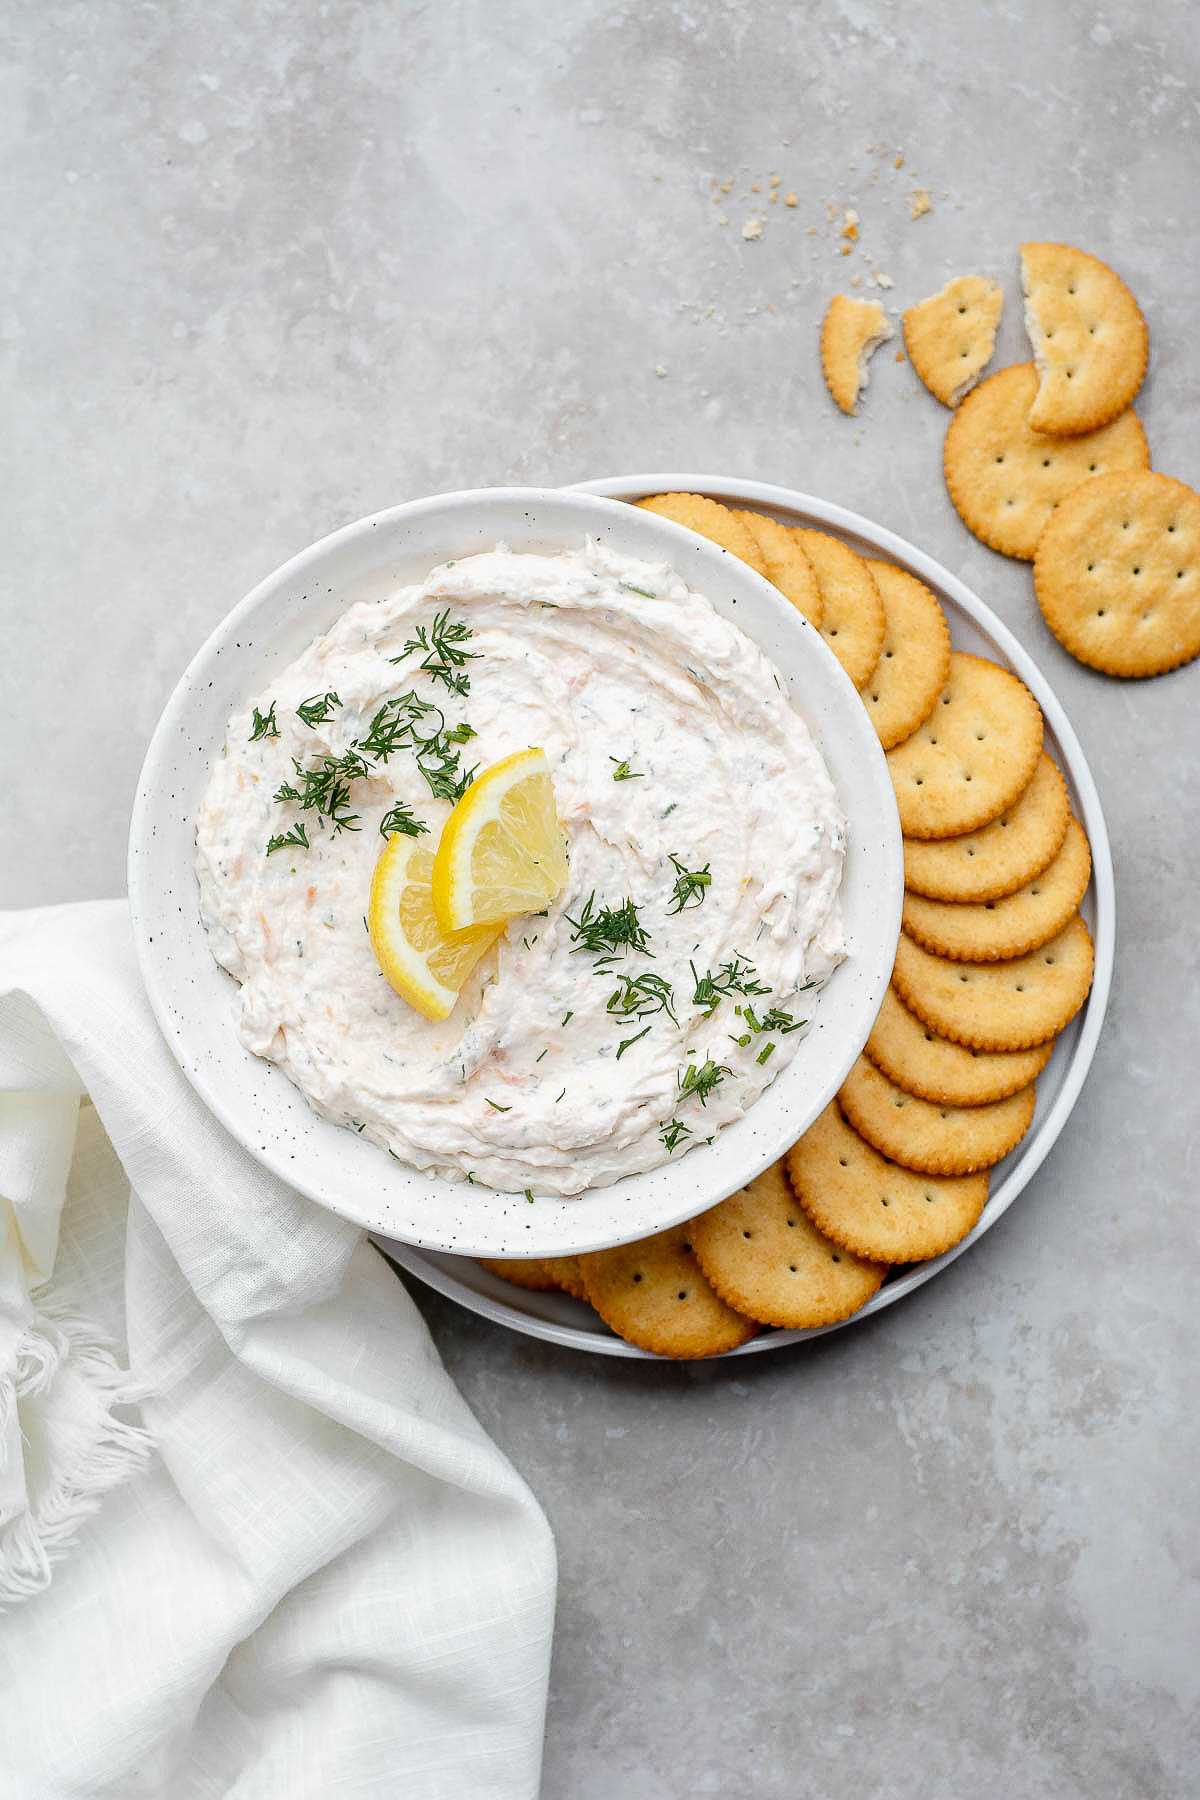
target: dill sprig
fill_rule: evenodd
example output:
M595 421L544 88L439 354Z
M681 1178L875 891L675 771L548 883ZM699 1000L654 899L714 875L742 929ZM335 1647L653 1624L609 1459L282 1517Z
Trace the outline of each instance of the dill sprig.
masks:
M655 593L640 586L624 581L617 583L622 589L647 599L654 599L657 597Z
M709 864L705 864L701 870L689 871L676 855L670 854L669 859L676 871L677 878L673 884L672 901L667 910L669 915L677 914L684 910L702 903L712 880Z
M718 1064L710 1058L701 1065L689 1062L678 1074L678 1087L681 1097L694 1097L699 1099L702 1105L706 1105L708 1096L733 1072L726 1066Z
M374 759L385 762L400 748L411 744L414 726L429 708L428 703L421 700L412 689L387 701L376 711L366 736L357 741L356 748Z
M296 709L297 715L306 726L313 729L319 724L327 722L332 716L335 708L340 708L342 703L337 693L332 690L322 695L312 696L302 702Z
M474 636L469 628L462 620L451 620L448 607L434 617L431 627L419 626L398 656L390 659L396 665L419 650L425 654L419 668L443 683L447 690L460 696L466 696L470 690L469 676L464 672L466 662L477 658L478 654L460 647Z
M625 1051L646 1036L651 1029L651 1025L646 1025L642 1030L633 1036L620 1042L616 1054L616 1060L620 1060Z
M324 755L315 767L307 769L293 757L293 767L302 787L298 790L286 783L277 793L275 799L296 799L303 810L311 810L329 821L336 832L361 829L360 815L349 810L350 794L349 782L371 772L363 760L353 751L343 758L336 758L328 754Z
M705 1017L710 1017L723 999L736 992L745 995L766 995L771 991L768 986L757 981L755 966L748 960L736 955L733 959L722 964L715 975L710 971L699 974L694 963L689 963L694 982L693 1005L705 1008Z
M424 822L416 818L409 807L402 802L396 802L385 814L380 822L379 828L380 834L386 838L394 834L401 834L414 837L427 833L429 828Z
M265 738L275 738L280 735L275 715L275 702L272 703L266 714L262 714L256 706L253 710L252 729L249 741L253 742Z
M489 1097L484 1096L486 1103L494 1110L500 1113L506 1113L512 1109L511 1105L502 1105L496 1102Z
M615 765L612 780L618 782L645 778L644 773L632 771L629 760L618 759L610 754L608 760Z
M606 906L596 909L594 889L580 910L578 919L563 913L573 930L572 943L575 950L584 950L607 962L628 949L652 956L648 949L649 935L641 923L636 906L629 897L617 909Z
M673 1152L683 1139L692 1135L691 1129L684 1121L674 1118L670 1122L660 1127L659 1136L668 1152Z
M302 847L306 849L310 847L305 826L301 821L294 826L286 833L273 835L268 841L266 851L267 856L284 847Z
M606 1011L620 1018L644 1018L664 1011L674 1024L678 1022L673 1006L673 990L671 984L658 974L648 972L635 978L625 975L617 975L618 986L608 999Z

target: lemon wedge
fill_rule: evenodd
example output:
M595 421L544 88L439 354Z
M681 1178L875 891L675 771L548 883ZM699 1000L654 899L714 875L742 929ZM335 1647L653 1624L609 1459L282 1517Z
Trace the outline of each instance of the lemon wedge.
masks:
M433 904L442 930L456 932L544 908L560 894L568 877L565 839L557 818L553 784L544 751L534 746L499 761L481 774L456 804L442 832L433 867Z
M392 988L425 1018L437 1021L449 1016L472 969L503 931L503 920L451 934L440 929L432 899L434 853L406 834L391 835L378 860L372 880L368 912L368 932L379 963Z

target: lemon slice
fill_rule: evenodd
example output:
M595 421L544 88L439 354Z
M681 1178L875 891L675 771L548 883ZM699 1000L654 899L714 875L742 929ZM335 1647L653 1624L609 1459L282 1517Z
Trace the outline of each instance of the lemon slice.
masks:
M455 931L545 908L562 891L568 876L565 841L557 817L553 785L544 751L535 747L508 756L482 773L457 803L444 828L433 865L433 904L443 930Z
M393 989L428 1020L440 1020L449 1016L471 971L503 930L503 921L447 934L438 925L432 901L433 853L408 835L391 835L375 866L368 910L368 932L382 970Z

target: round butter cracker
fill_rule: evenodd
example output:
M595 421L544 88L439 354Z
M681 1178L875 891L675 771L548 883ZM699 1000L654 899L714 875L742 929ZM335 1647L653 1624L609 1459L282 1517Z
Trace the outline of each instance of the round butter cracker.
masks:
M964 402L948 425L943 452L943 471L950 498L967 528L989 547L1013 558L1032 561L1040 534L1064 498L1092 476L1124 469L1149 469L1149 444L1137 414L1128 409L1097 430L1067 438L1040 433L1028 421L1038 383L1036 368L1027 363L1002 369L983 382Z
M1078 913L1056 937L1023 957L992 963L959 962L933 955L901 932L892 980L903 1003L935 1032L958 1043L986 1050L1022 1050L1056 1037L1084 1003L1091 985L1094 957L1090 933Z
M954 651L944 687L926 720L887 756L905 836L935 840L974 831L1003 812L1030 783L1041 752L1043 725L1040 709L1025 684L994 661Z
M548 1292L557 1290L560 1284L557 1278L549 1271L545 1259L536 1258L522 1259L499 1259L477 1258L481 1266L512 1284L530 1291Z
M1134 296L1122 279L1105 263L1071 245L1044 242L1022 244L1020 254L1026 324L1040 378L1029 421L1035 430L1067 436L1097 429L1128 408L1142 383L1148 360L1148 329Z
M876 667L860 691L885 751L911 735L932 712L949 671L951 650L950 632L942 608L933 593L920 581L891 563L867 559L883 604L885 617L885 633Z
M745 509L731 509L735 518L745 525L755 540L769 579L814 626L821 627L823 608L821 591L815 571L795 533L772 517Z
M893 1082L911 1094L930 1101L962 1107L978 1106L1005 1099L1033 1082L1045 1067L1053 1051L1053 1040L1031 1049L1012 1052L987 1052L962 1046L936 1034L904 1006L890 986L865 1047L865 1055Z
M916 1097L894 1083L864 1057L860 1056L837 1097L845 1116L859 1135L881 1154L907 1168L930 1174L965 1175L993 1166L1021 1141L1033 1120L1036 1096L1033 1084L1000 1101L961 1108Z
M833 1101L787 1154L788 1173L798 1200L819 1231L862 1258L891 1264L932 1259L957 1243L976 1225L988 1197L988 1177L986 1171L958 1178L919 1174L887 1161L854 1131Z
M973 387L992 355L1003 306L1003 290L997 282L974 274L951 279L941 291L907 309L901 317L908 357L922 382L939 401L953 409Z
M1065 648L1079 660L1109 675L1140 678L1167 672L1200 655L1200 494L1181 482L1148 470L1100 475L1077 488L1061 505L1039 538L1034 565L1035 594L1047 624Z
M793 526L792 530L816 574L822 602L819 631L855 686L861 689L877 665L885 634L884 604L868 563L840 540L821 531Z
M862 1259L819 1233L795 1197L782 1160L733 1195L689 1224L696 1256L713 1289L740 1313L776 1327L803 1329L835 1323L856 1313L881 1285L886 1271L880 1264Z
M986 901L1016 891L1048 865L1062 846L1070 811L1065 780L1051 759L1043 752L1028 786L1011 806L979 831L940 840L904 839L905 883L909 890L933 899L965 903Z
M708 1357L735 1348L757 1333L757 1325L725 1304L710 1286L692 1252L689 1226L676 1226L642 1241L578 1257L581 1278L592 1307L612 1330L627 1341L657 1354L678 1358Z
M731 509L705 496L683 493L666 493L636 501L636 506L684 526L736 556L761 575L768 578L767 566L754 536Z
M860 393L868 384L868 360L880 344L891 339L895 334L881 303L837 295L829 302L823 322L820 341L822 366L827 386L838 407L846 414L855 414Z
M1071 816L1061 849L1044 870L1010 895L990 901L966 904L937 901L906 892L903 913L903 928L917 943L941 956L964 961L995 961L1020 956L1058 935L1076 911L1090 880L1091 864L1090 849L1081 825Z

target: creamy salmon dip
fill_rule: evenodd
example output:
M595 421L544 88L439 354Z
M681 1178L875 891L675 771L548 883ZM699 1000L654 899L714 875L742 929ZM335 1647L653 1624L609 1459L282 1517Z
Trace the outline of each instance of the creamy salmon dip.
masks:
M779 674L748 637L665 565L631 561L591 541L578 551L549 557L497 549L446 565L387 599L355 605L232 718L197 818L197 866L203 917L215 958L239 981L238 1032L247 1049L281 1066L321 1115L361 1133L411 1166L509 1191L571 1195L677 1158L745 1113L793 1057L821 985L844 955L839 899L847 828L827 769ZM516 918L470 977L451 1016L436 1024L421 1017L388 984L373 953L364 916L383 831L426 827L431 848L471 771L533 744L546 750L570 860L568 887L544 915ZM387 703L409 695L426 749L389 745L375 725ZM437 642L456 644L464 661L437 663Z

